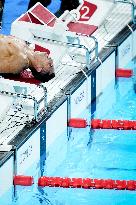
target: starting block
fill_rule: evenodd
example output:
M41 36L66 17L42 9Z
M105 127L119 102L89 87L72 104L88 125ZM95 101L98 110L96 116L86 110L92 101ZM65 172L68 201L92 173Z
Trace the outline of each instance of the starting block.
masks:
M57 21L57 17L53 14L46 8L42 5L42 4L38 3L33 7L23 16L19 19L17 20L22 21L24 21L34 23L36 24L47 25L51 27L53 27L54 26L56 21ZM66 26L68 26L68 30L71 32L75 32L77 34L90 36L91 35L96 31L97 27L97 26L94 25L84 24L80 22L71 22ZM79 20L81 21L85 21L90 19L90 18L93 14L97 8L97 6L86 1L84 1L84 3L80 9L79 12L80 12L80 16ZM87 10L87 15L85 14L86 12L85 10Z
M86 8L84 4L75 10L70 11L66 11L58 18L40 3L38 3L19 18L13 22L11 29L11 34L31 43L38 44L38 45L48 49L53 60L55 69L59 67L62 62L63 57L67 55L69 57L66 59L70 58L75 65L78 63L85 65L88 67L90 63L91 57L91 52L95 52L95 56L98 55L98 44L96 39L91 35L97 30L97 26L93 25L85 24L79 21L80 17L86 15L83 12L83 8ZM94 13L97 8L95 5L90 13L90 6L89 9L89 18ZM89 40L88 46L85 45L84 42L88 42ZM83 40L87 37L87 41ZM93 5L88 3L91 7Z

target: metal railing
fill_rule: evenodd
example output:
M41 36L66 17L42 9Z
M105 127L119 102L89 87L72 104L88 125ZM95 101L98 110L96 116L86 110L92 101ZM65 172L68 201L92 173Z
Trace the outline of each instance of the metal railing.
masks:
M32 100L33 102L33 113L34 119L35 121L39 121L40 117L41 110L39 111L40 104L43 102L44 102L44 106L42 110L44 113L47 109L47 95L46 91L45 93L46 89L44 89L44 93L43 97L39 100L35 99L37 98L32 96L32 95L19 93L15 93L4 91L0 91L1 94L6 96L18 98L26 100ZM20 108L21 110L21 106L23 110L23 105L21 105L22 102L23 104L23 100L21 101L20 102ZM42 86L38 86L42 88L44 87Z
M119 2L120 3L130 4L131 6L131 10L132 20L135 25L136 23L136 3L132 0L114 0L116 4L117 3Z

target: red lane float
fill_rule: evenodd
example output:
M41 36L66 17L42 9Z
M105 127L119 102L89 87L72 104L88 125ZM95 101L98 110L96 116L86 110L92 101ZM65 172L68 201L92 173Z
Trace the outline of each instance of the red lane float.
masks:
M19 176L14 176L13 183L15 185L28 186L32 186L34 183L34 178L31 176L17 175Z
M71 178L65 177L67 178L57 177L51 177L43 176L38 179L38 186L47 187L45 186L51 187L55 187L72 188L76 188L93 189L108 189L125 190L136 190L136 181L132 180L120 180L104 179L100 179L82 178Z
M136 181L134 180L122 180L104 179L97 179L85 178L81 178L57 177L51 177L43 176L38 179L38 186L47 187L45 186L52 187L56 187L71 188L75 188L94 189L108 189L125 190L136 190ZM18 175L19 176L14 176L13 183L14 185L29 186L33 185L34 183L34 179L32 176L28 176Z
M132 77L133 73L133 70L129 69L127 69L117 68L116 71L116 77L126 77L127 78Z
M91 128L94 129L111 129L128 130L136 130L136 121L126 120L116 120L102 119L104 120L100 119L92 119L90 123ZM86 128L88 126L87 121L86 119L78 118L71 118L68 123L69 128L70 127L77 128Z
M87 126L87 120L80 118L73 118L69 120L68 125L69 127L80 128L86 128Z
M105 120L97 119L92 119L90 123L91 128L94 129L112 129L127 130L136 130L136 121L124 120L107 120L109 119Z

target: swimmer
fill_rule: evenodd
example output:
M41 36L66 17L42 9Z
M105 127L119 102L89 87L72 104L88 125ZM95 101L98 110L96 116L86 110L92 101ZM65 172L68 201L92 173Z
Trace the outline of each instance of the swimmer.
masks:
M50 58L46 52L43 52L35 51L28 46L25 41L23 41L17 38L12 36L8 36L0 35L0 75L7 78L19 76L21 72L29 68L36 79L42 82L46 82L53 78L55 76L54 72L54 68L52 59Z

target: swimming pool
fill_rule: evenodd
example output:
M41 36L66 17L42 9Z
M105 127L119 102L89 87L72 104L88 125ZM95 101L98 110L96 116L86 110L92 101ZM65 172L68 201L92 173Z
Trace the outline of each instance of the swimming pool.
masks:
M134 131L121 131L99 130L90 132L89 128L81 130L67 129L67 122L70 117L86 117L89 123L91 117L104 118L116 118L121 119L125 117L131 119L135 108L135 103L131 103L131 98L135 97L134 93L129 92L133 87L130 79L116 81L115 76L115 68L132 67L126 64L133 58L136 51L132 46L134 38L136 38L135 25L128 25L116 36L118 29L110 22L108 23L114 27L116 37L112 41L107 44L108 39L112 39L112 37L107 38L107 29L102 32L102 45L100 41L99 50L103 44L104 48L100 54L97 62L92 62L89 69L86 71L87 77L83 71L74 76L69 73L69 69L62 68L68 72L64 73L61 72L51 86L46 84L48 92L48 111L38 123L23 127L19 133L6 143L6 153L2 148L0 154L0 174L1 178L0 189L0 200L1 204L19 205L26 204L89 204L112 204L129 203L128 200L130 197L132 205L136 192L122 191L94 190L50 188L41 189L37 187L38 178L43 175L52 176L65 176L107 178L111 177L117 179L121 178L124 179L127 171L127 176L131 179L135 171L134 162L134 153L135 147L133 146L135 139ZM34 176L35 184L31 187L21 187L17 186L13 187L13 178L15 174L20 175L29 175ZM127 112L126 106L132 106L133 110ZM7 138L10 132L7 128L7 133L4 133ZM126 160L126 155L133 160ZM95 34L99 40L99 32ZM71 72L75 73L72 66ZM133 28L133 34L130 28ZM100 30L103 31L103 26ZM115 92L115 87L118 90ZM133 138L130 142L130 137ZM88 106L87 110L84 109ZM94 100L96 97L96 103ZM68 136L70 139L68 142Z
M16 186L14 193L13 201L12 205L16 205L31 204L36 205L41 204L64 205L73 205L77 204L82 205L91 205L89 204L97 205L99 204L104 205L108 204L117 205L117 204L124 205L124 204L131 205L135 204L136 196L135 191L103 190L70 189L58 188L38 188L36 184L38 176L42 175L66 177L77 177L102 178L106 179L110 178L115 179L136 180L136 160L135 162L136 154L136 131L110 130L90 130L90 127L83 129L78 129L72 128L72 131L70 139L64 148L59 146L64 144L65 133L58 137L56 141L53 143L52 148L55 155L49 156L47 154L47 159L44 166L41 171L38 163L32 165L32 166L28 173L33 173L35 180L35 184L31 187L22 187ZM126 79L119 79L117 83L111 82L105 89L97 101L96 106L96 110L93 117L103 119L123 119L136 120L135 112L136 106L136 95L133 89L133 79ZM89 119L91 119L90 107L79 116ZM63 157L63 162L59 164L56 163L62 155Z

